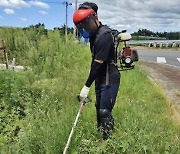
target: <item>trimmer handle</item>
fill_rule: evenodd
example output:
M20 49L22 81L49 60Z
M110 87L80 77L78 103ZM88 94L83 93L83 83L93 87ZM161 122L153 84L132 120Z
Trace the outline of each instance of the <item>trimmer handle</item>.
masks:
M92 100L89 96L86 98L79 97L81 96L79 95L78 94L77 98L80 103L84 103L82 104L85 105L88 103L92 102Z

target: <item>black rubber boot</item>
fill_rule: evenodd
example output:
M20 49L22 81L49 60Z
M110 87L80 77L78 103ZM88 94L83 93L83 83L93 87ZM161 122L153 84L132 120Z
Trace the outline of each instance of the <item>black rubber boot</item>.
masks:
M103 140L107 140L110 136L110 131L114 129L114 119L111 113L112 112L108 112L110 111L106 109L100 109L100 114L102 127L103 135Z
M110 130L111 132L114 128L114 117L113 119L112 115L110 115L105 119L104 117L103 122L103 127L102 125L103 131L103 140L107 140L110 136Z

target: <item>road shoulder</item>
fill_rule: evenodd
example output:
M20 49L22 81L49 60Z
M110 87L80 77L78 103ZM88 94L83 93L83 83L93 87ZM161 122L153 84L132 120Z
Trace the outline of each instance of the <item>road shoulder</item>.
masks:
M175 116L176 120L179 119L178 121L180 121L180 69L175 67L170 66L156 63L154 62L140 61L138 65L142 68L147 72L150 79L159 87L160 87L169 100L169 101L171 104L170 105L174 111L173 116Z

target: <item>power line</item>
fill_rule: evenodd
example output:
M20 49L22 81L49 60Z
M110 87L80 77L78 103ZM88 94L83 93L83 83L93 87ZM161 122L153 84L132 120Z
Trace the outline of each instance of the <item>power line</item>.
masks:
M41 2L51 4L62 4L63 1L59 2L53 1L40 1L28 0L23 0L26 2L31 2L32 1L37 2Z

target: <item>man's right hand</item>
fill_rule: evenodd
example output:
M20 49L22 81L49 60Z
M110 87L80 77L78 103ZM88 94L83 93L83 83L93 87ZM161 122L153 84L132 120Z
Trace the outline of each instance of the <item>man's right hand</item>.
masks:
M80 96L80 97L85 98L87 98L88 94L89 94L90 88L84 85L85 86L81 89Z

